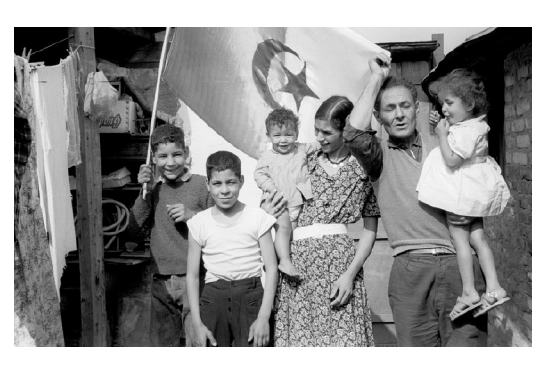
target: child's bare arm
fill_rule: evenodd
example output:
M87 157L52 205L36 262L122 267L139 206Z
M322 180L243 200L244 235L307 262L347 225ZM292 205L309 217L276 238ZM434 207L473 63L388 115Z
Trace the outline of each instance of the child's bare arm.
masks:
M451 168L458 167L463 163L464 159L452 151L449 145L448 140L449 128L450 126L446 119L441 119L435 129L436 134L438 135L442 156L447 166Z
M269 342L269 320L274 299L278 280L277 263L270 229L259 239L259 243L263 260L265 266L266 276L264 292L262 303L256 320L251 326L249 333L249 341L253 340L254 347L267 346Z
M187 272L186 277L188 298L191 311L191 315L195 333L195 338L193 338L193 345L199 347L205 347L208 338L213 347L217 345L216 341L212 334L201 321L199 306L199 272L200 268L201 246L195 241L190 232L189 231L189 249L187 265Z

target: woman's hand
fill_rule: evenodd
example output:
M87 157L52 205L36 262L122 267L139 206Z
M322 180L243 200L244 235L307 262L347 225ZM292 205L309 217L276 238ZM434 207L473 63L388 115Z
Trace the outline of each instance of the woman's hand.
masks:
M287 200L282 192L277 192L277 190L273 190L266 199L261 206L267 213L277 218L286 210Z
M330 299L336 298L331 301L330 305L334 307L345 305L349 299L352 295L353 289L353 285L354 277L349 274L345 272L338 280L333 283L332 289L330 295Z
M438 123L435 129L435 133L439 136L437 137L447 136L449 131L450 124L448 123L446 119L441 119Z

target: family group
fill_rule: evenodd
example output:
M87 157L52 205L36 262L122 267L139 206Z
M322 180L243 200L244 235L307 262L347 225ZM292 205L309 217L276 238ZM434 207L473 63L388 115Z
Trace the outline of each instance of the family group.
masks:
M497 280L493 255L484 235L483 217L501 214L510 196L498 165L488 154L486 114L489 108L483 80L472 71L457 69L428 86L431 94L439 102L440 112L430 112L429 121L438 136L439 146L429 152L416 126L419 109L416 87L405 79L389 76L391 59L381 52L368 61L371 73L368 83L355 105L345 96L333 96L322 102L314 118L315 143L297 143L299 118L287 108L273 110L266 119L266 133L273 146L260 157L253 177L263 193L259 208L238 201L244 181L239 157L227 151L211 153L206 162L206 177L190 173L185 164L189 154L181 129L169 124L156 127L150 138L156 177L149 165L141 165L137 182L147 184L148 196L139 195L131 211L129 231L134 239L150 237L152 284L150 338L153 346L179 346L183 331L187 346L374 346L374 341L363 267L372 250L381 216L394 258L390 274L388 292L399 346L487 346L487 311L510 298ZM364 230L357 244L348 234L348 225L363 218ZM372 114L388 133L388 140L379 138L371 127Z

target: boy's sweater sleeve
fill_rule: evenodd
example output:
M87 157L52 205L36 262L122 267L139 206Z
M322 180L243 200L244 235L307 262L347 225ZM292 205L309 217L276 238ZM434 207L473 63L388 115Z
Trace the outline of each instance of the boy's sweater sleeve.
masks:
M151 229L153 225L153 199L152 194L150 191L146 196L145 201L142 197L142 192L137 198L133 206L130 210L130 216L127 228L130 237L134 240L143 240L150 235ZM152 191L156 191L155 187Z
M269 160L266 155L262 155L262 157L258 161L255 169L254 176L255 181L258 187L265 192L270 192L277 188L276 187L273 181L270 176L269 171Z

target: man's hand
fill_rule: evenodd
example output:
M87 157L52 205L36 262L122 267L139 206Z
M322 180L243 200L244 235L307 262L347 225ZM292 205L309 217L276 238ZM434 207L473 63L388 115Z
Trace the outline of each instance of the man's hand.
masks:
M178 203L180 204L166 205L167 212L169 216L173 219L175 223L181 222L185 222L193 217L195 214L193 211L183 205L184 204Z
M429 114L429 124L433 126L437 126L441 118L438 112L436 111L430 111Z
M257 318L257 319L251 326L249 330L248 340L249 342L253 341L253 347L266 347L269 343L269 324L267 320L261 320Z
M372 76L373 75L380 76L384 81L389 74L391 67L391 59L386 53L380 52L368 61Z

